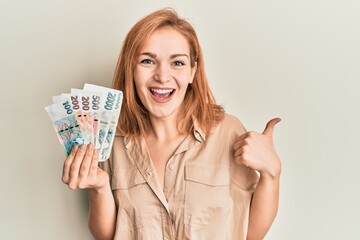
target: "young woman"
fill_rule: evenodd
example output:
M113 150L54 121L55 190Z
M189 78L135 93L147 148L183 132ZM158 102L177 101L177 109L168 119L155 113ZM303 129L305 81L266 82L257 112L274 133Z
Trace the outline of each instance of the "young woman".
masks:
M204 62L200 46L194 29L187 21L178 17L175 11L168 9L162 9L147 16L134 25L126 37L119 59L114 78L114 88L124 91L124 99L111 158L98 167L98 154L92 145L75 147L64 163L63 180L71 189L88 188L90 201L89 222L90 230L96 239L136 239L140 240L177 239L220 239L263 239L275 218L278 206L279 186L281 163L275 151L272 138L273 127L281 119L272 119L267 125L263 133L247 132L236 117L226 114L221 106L217 105L208 85L204 70Z

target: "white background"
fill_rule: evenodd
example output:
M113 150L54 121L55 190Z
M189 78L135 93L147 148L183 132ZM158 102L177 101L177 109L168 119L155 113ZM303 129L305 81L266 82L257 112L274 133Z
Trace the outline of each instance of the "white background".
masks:
M87 191L71 191L60 181L64 154L44 108L51 103L51 96L69 91L73 87L82 87L85 82L111 86L113 72L123 39L133 24L148 13L166 6L173 7L193 24L198 33L204 51L206 68L211 87L219 103L224 105L227 111L239 117L248 130L262 131L267 121L273 117L280 117L284 120L275 128L275 143L283 164L279 213L266 239L277 240L360 239L359 227L360 223L359 131L360 50L360 2L356 0L335 1L323 0L288 1L284 0L259 1L175 1L45 0L0 0L0 93L1 110L0 131L1 135L0 202L0 239L30 239L73 240L92 239L87 227Z

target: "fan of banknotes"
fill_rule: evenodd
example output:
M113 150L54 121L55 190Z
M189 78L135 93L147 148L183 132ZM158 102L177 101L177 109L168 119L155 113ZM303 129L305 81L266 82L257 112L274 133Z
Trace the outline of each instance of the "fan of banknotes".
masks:
M60 142L63 146L68 157L74 145L88 144L90 143L94 144L95 148L99 150L99 161L104 161L109 158L115 134L120 113L123 96L122 91L86 83L82 89L71 89L71 93L63 93L57 96L53 96L53 104L45 108L52 122Z

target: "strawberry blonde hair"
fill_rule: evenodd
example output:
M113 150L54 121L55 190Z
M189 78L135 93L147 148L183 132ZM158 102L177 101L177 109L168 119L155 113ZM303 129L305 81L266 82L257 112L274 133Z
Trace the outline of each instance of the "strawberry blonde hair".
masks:
M195 31L191 24L178 16L175 10L169 8L165 8L154 12L143 18L134 25L127 35L123 44L117 64L114 76L113 83L113 88L123 91L124 97L118 127L120 134L134 136L145 135L151 128L149 113L140 100L137 94L134 81L134 70L136 66L140 52L148 38L155 30L166 27L170 28L179 32L187 39L190 50L190 64L192 68L197 64L197 69L192 83L188 86L178 118L178 130L182 133L189 133L194 130L193 118L195 118L202 130L208 133L212 127L222 120L224 116L224 110L222 106L217 105L213 95L209 87L207 78L205 74L204 63L203 57L200 45Z

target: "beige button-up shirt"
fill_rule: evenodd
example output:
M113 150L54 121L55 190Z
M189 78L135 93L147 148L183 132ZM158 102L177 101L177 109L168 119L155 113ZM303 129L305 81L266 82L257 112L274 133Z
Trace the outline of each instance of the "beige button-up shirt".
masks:
M156 171L151 159L144 139L133 139L117 136L114 141L112 157L101 165L110 175L112 189L117 208L117 217L115 239L122 240L181 240L185 239L204 240L241 240L246 238L251 197L258 181L258 174L253 170L235 163L233 146L236 138L246 131L238 119L230 115L225 115L224 120L207 135L195 124L194 132L187 137L178 147L166 164L164 188L161 189L156 176Z

